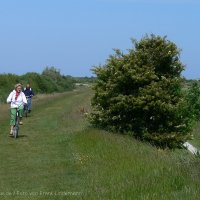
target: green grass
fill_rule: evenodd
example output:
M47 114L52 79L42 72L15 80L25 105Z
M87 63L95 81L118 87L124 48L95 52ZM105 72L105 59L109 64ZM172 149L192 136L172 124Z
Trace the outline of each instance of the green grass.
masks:
M80 112L83 107L89 111L91 91L88 89L65 93L39 97L35 99L33 113L26 119L24 119L24 124L20 130L20 136L16 141L12 138L8 137L9 129L8 123L9 119L8 106L4 105L0 107L0 167L0 199L18 199L22 200L31 199L43 200L48 199L106 199L156 199L160 200L165 199L187 199L191 200L200 199L200 162L199 158L195 157L185 150L176 150L174 151L158 149L148 144L142 143L128 136L115 134L92 128L84 118Z
M188 141L196 147L196 148L200 150L200 123L197 123L195 127L194 128L193 133L194 139L190 141Z

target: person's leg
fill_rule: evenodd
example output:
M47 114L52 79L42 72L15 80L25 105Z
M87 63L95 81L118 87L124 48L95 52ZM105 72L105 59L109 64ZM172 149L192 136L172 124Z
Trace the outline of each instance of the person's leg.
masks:
M19 112L20 122L21 126L23 124L22 119L24 108L24 106L20 106L19 108Z
M12 134L13 128L16 122L16 109L15 108L11 108L10 111L11 116L10 121L10 134Z
M28 111L30 114L32 103L31 99L32 100L33 99L29 98L28 99Z

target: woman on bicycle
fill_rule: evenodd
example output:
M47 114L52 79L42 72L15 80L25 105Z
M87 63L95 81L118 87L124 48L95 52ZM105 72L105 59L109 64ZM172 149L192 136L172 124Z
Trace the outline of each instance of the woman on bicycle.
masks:
M21 126L23 124L22 121L23 112L24 104L27 104L27 100L23 92L22 91L22 85L19 83L15 85L15 89L10 93L7 99L7 103L10 103L11 105L10 114L11 112L10 127L11 125L10 134L12 135L13 128L15 124L17 108L19 109L20 122Z

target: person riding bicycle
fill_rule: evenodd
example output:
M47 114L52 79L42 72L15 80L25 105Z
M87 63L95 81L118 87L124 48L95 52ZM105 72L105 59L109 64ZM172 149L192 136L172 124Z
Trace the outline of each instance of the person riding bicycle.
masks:
M10 108L11 106L10 113L11 113L10 126L11 126L10 133L12 135L13 128L16 122L16 116L17 108L19 109L20 123L21 126L22 124L22 118L23 114L24 104L27 104L27 100L23 92L22 91L22 85L19 83L15 85L15 89L10 93L7 99L7 103L10 103Z
M27 103L28 109L29 114L31 112L32 102L32 97L34 96L34 92L33 92L32 88L31 88L29 83L27 83L27 84L23 91L27 99L28 105Z

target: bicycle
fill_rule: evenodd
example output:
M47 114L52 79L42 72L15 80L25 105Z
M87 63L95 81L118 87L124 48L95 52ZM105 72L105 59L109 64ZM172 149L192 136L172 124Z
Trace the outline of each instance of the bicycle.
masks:
M24 107L24 112L26 118L28 115L29 112L30 114L31 108L31 98L34 96L32 95L28 96L26 96L27 102L26 106L25 104Z
M19 112L19 108L20 107L16 108L16 116L15 125L14 125L12 133L14 138L16 139L17 138L19 134L19 130L20 118Z
M28 116L28 104L25 104L24 107L24 114L27 119ZM30 98L26 96L27 101L28 103L28 98Z

